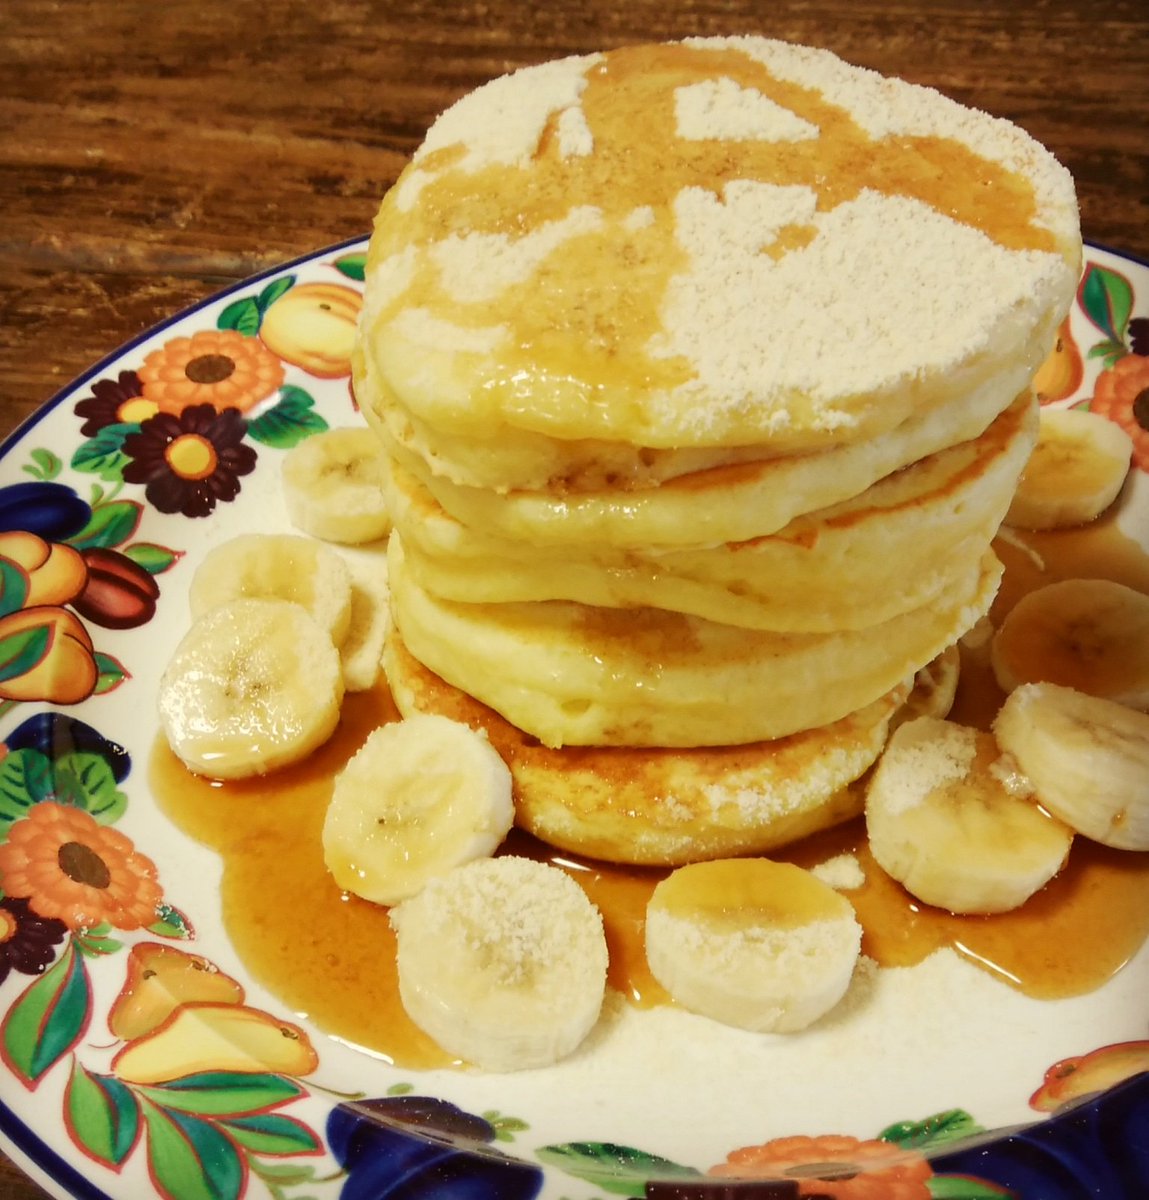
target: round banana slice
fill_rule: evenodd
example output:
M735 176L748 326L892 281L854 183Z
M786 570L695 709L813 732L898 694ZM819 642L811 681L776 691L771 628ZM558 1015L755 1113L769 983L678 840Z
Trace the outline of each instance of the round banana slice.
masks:
M302 606L282 599L243 598L213 607L194 622L177 647L161 678L158 701L161 726L174 753L195 773L226 779L261 774L305 758L328 739L337 726L344 690L339 656L327 633Z
M311 536L338 543L361 544L382 539L389 531L390 519L383 491L386 469L384 451L375 433L364 427L341 427L318 432L291 449L283 460L281 479L285 505L292 524Z
M1041 412L1038 442L1023 472L1004 523L1033 531L1075 526L1089 522L1106 510L1119 494L1129 469L1133 446L1129 434L1110 419L1085 410L1044 408Z
M476 860L430 882L420 893L392 910L391 920L396 932L400 1000L411 1019L447 1051L489 1071L510 1071L548 1065L572 1053L597 1022L605 991L607 951L601 916L575 881L558 868L529 859L511 856Z
M652 973L676 1001L692 1011L732 1026L760 1032L792 1032L806 1027L836 1005L848 987L860 951L861 931L849 901L809 872L791 864L764 859L723 859L680 867L655 887L646 911L645 939L647 959Z
M1022 683L1043 681L1055 683L1137 708L1149 710L1149 595L1107 579L1069 579L1052 583L1025 595L1008 613L991 642L991 665L1000 687L1008 693Z
M189 587L189 604L193 620L215 606L243 597L273 598L294 602L307 610L338 646L348 631L351 614L351 574L339 552L312 538L289 534L250 533L239 535L217 545L207 553L195 571Z
M1119 849L1149 851L1149 715L1117 703L1049 682L1020 685L1007 699L994 722L994 736L1030 780L1040 804L1084 836Z
M1019 779L990 734L944 720L923 716L897 728L871 779L866 798L866 823L870 849L877 863L920 901L961 914L1004 912L1019 906L1061 870L1072 842L1072 831L1041 809L1030 794L1028 781Z
M430 879L468 861L493 854L511 828L514 818L510 771L484 735L444 716L422 714L375 729L336 779L322 834L325 861L339 887L376 903L392 905L418 893Z

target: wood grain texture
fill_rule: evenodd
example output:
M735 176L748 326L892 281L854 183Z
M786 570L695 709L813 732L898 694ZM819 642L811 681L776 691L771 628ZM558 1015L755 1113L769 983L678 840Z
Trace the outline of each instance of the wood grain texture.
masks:
M955 98L1018 122L1052 149L1077 178L1085 235L1095 241L1149 259L1149 6L1142 0L949 0L804 0L752 3L747 0L552 0L540 7L517 0L329 0L324 4L274 0L3 0L0 35L0 435L87 367L139 332L238 278L368 230L378 202L437 111L480 82L519 65L625 43L700 34L754 32L828 47L853 62L937 87ZM6 1161L0 1164L0 1200L30 1200L45 1194Z

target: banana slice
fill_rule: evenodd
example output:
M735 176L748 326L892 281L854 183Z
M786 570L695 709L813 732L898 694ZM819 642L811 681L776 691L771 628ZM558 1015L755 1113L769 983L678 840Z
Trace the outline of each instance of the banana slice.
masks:
M512 827L514 816L510 771L484 735L463 724L438 715L420 714L375 729L336 780L321 835L325 861L339 887L378 904L395 904L419 892L429 880L471 860L492 855Z
M1086 410L1042 408L1038 441L1024 470L1004 522L1022 529L1043 530L1081 525L1094 519L1116 499L1129 470L1133 447L1131 438L1119 425L1105 417Z
M326 631L299 605L282 599L242 598L214 607L195 621L177 647L160 680L158 703L161 724L172 750L193 772L229 780L264 773L305 758L329 738L338 723L344 690L339 656Z
M198 566L189 585L189 604L193 620L218 605L243 597L276 598L300 604L325 629L334 643L339 646L348 631L351 614L351 578L348 566L337 551L311 538L290 534L249 533L234 537L210 549Z
M993 726L997 741L1029 779L1041 804L1085 837L1119 849L1149 851L1149 715L1114 702L1050 683L1033 683L1020 686L1006 699Z
M348 630L339 646L346 690L350 692L364 691L374 686L380 676L383 650L390 622L387 562L385 542L376 546L348 547L341 551L351 574L351 610Z
M1107 579L1068 579L1041 587L1023 597L1006 616L991 643L990 659L995 677L1004 691L1011 692L1022 683L1043 681L1055 683L1141 709L1149 709L1149 595Z
M891 731L899 725L920 716L943 718L949 714L955 700L961 671L961 654L956 644L949 647L915 673L911 689L904 703L891 720Z
M865 810L870 849L879 866L923 902L961 914L1005 912L1019 906L1061 870L1072 842L1072 831L1041 809L1031 796L1029 784L1003 757L992 735L948 721L923 716L897 728L868 785Z
M311 536L338 543L361 544L382 539L389 531L391 522L383 491L386 466L381 443L369 429L362 427L333 428L315 434L291 449L283 460L281 479L286 508L292 525Z
M525 858L510 856L478 860L431 881L422 892L392 910L390 916L397 935L397 960L400 1000L411 1019L448 1052L490 1071L511 1071L548 1065L569 1055L596 1024L604 996L608 955L601 917L577 883L559 868Z
M648 964L655 978L686 1008L729 1025L760 1032L789 1032L802 1029L829 1011L846 992L860 951L861 931L849 901L811 873L791 864L758 858L714 860L680 867L655 887L646 910L645 941Z

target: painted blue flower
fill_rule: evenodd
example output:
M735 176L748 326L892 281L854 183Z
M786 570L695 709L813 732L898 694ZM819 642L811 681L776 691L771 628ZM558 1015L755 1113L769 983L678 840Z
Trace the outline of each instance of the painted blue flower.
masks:
M331 1151L347 1172L340 1200L534 1200L544 1182L539 1167L506 1156L492 1146L496 1132L487 1120L464 1111L449 1102L430 1097L406 1095L371 1099L337 1106L328 1116L327 1135Z
M951 1152L931 1157L931 1165L938 1174L974 1177L1007 1187L1018 1200L1144 1200L1149 1194L1149 1073L1144 1073L1039 1123L968 1144Z

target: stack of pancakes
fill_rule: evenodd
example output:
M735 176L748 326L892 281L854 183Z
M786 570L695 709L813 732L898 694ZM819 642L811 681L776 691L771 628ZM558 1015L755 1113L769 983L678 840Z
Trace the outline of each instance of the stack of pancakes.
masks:
M874 761L917 676L988 610L1001 573L990 544L1036 437L1030 383L1074 294L1081 245L1072 180L1052 157L1019 129L926 90L849 66L827 53L753 37L634 47L527 68L482 87L443 113L381 207L370 249L354 387L390 461L392 629L385 666L401 711L434 710L485 728L514 771L520 823L557 846L619 861L668 863L771 848L858 811L850 785ZM940 707L953 686L918 677L927 707Z

